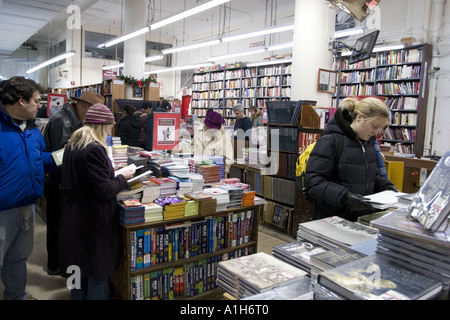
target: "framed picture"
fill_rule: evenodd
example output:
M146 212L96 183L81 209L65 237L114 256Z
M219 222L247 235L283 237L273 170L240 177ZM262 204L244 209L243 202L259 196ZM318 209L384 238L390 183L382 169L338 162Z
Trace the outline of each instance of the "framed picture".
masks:
M335 93L336 91L337 76L337 72L329 70L321 69L319 69L318 78L318 82L317 91L322 92L331 93Z
M180 118L180 114L176 113L156 112L154 115L153 138L153 150L175 150L178 148L179 136Z
M61 109L67 99L67 95L57 94L53 94L53 93L47 95L47 116L49 117L55 113L60 109Z
M143 88L138 86L133 86L133 97L134 97L138 98L143 97Z

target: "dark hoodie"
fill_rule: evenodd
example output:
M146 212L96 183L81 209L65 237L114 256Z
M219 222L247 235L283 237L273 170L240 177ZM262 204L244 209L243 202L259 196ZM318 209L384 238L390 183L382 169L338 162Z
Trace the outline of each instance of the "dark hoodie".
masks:
M360 141L350 125L352 121L351 117L347 110L342 110L338 108L335 114L330 120L324 130L324 134L317 142L310 156L306 169L305 183L310 197L315 200L314 220L336 215L354 222L359 215L365 214L364 212L359 214L350 211L344 207L344 198L348 191L364 196L385 190L387 186L392 184L389 180L378 175L377 158L374 147L375 136L368 141ZM335 140L333 135L343 135L343 149L340 158L338 168L334 168Z
M121 119L118 128L118 134L121 139L121 143L124 145L140 147L139 140L139 136L141 128L140 120L138 116L132 115L128 115Z

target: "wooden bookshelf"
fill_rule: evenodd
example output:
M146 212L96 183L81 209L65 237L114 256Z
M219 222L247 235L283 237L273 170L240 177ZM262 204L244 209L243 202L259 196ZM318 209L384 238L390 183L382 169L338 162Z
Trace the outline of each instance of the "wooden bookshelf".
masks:
M191 107L192 113L197 115L200 119L204 117L208 108L213 108L224 116L227 125L231 125L234 119L234 115L232 109L234 105L239 103L243 105L246 110L246 114L249 115L247 110L251 105L263 109L267 101L271 101L290 100L291 78L291 63L281 63L276 65L252 67L231 67L223 69L216 69L212 70L208 69L197 70L194 74L193 78Z
M391 51L382 51L373 54L371 58L349 66L347 57L340 57L335 60L335 69L338 73L337 93L333 98L333 106L337 106L343 98L358 95L369 95L382 96L387 98L386 104L391 108L391 123L384 133L382 142L393 145L397 152L410 154L414 154L419 158L423 156L428 96L428 90L427 71L431 63L432 47L429 43Z
M251 206L236 208L231 208L227 210L217 212L210 216L193 216L172 220L168 220L142 224L135 226L121 226L121 237L122 257L119 268L112 277L113 294L116 299L127 300L133 299L133 284L136 279L143 279L153 273L157 272L163 274L168 270L183 269L182 275L184 283L184 291L174 298L179 299L207 299L213 297L217 297L218 292L222 293L222 290L214 285L217 274L217 263L223 259L236 257L257 252L257 248L259 217L262 213L263 208L263 204L259 204ZM172 230L178 226L181 228L183 223L197 224L207 220L226 217L227 219L232 216L234 224L238 222L237 214L249 211L253 211L253 222L248 221L251 228L247 242L230 246L226 243L221 247L215 246L219 241L218 234L208 232L205 236L211 244L214 243L214 249L198 254L192 254L188 257L170 261L153 263L151 266L132 270L131 262L132 260L132 250L131 237L133 232L152 228L160 230L164 228ZM195 272L197 290L193 290L191 280L192 272ZM168 237L167 245L174 245L174 240ZM207 267L208 270L202 269L198 265ZM189 232L196 232L193 228ZM224 232L230 231L227 227ZM190 246L190 250L195 250ZM208 283L209 287L205 287Z

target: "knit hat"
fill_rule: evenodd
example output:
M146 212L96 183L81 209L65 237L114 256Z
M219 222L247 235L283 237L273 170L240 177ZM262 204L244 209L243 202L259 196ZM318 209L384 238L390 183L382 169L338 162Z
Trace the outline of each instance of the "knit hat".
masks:
M220 129L221 125L225 123L224 118L218 113L214 111L209 111L211 112L208 112L205 118L204 123L208 128L219 129Z
M99 124L112 124L115 122L113 114L108 107L102 104L95 104L92 106L87 110L84 123Z
M79 96L81 97L72 97L70 98L76 101L81 101L89 103L93 105L94 104L104 104L105 102L105 98L101 95L91 91L85 91Z

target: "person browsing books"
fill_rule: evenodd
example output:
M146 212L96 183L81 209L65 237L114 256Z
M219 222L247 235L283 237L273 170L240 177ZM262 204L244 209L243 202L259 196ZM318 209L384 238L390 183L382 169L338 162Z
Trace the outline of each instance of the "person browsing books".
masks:
M120 121L118 127L118 135L120 136L122 145L125 145L139 147L139 137L141 126L140 120L138 116L134 115L135 110L134 106L130 105L125 105L123 109L123 117Z
M244 107L240 104L236 104L233 108L233 112L236 118L234 125L234 135L235 139L242 140L248 140L248 136L252 135L251 134L252 122L249 117L246 116L244 111Z
M305 183L308 195L315 203L313 218L318 219L336 215L351 221L356 221L358 217L376 211L371 205L364 200L363 196L386 190L397 190L391 181L380 176L377 163L377 158L374 143L377 134L385 129L389 122L389 110L383 102L376 98L371 97L358 101L352 98L347 98L342 101L334 116L329 121L322 136L316 143L309 158L306 168ZM339 153L338 141L342 141ZM334 156L338 157L336 162Z
M32 80L17 76L2 83L0 91L0 239L0 274L4 287L3 300L16 300L33 299L26 293L27 273L27 260L33 249L34 233L35 203L41 196L44 190L44 171L48 172L58 169L50 153L45 151L45 143L41 133L35 122L35 118L40 106L40 93L44 92L43 88Z
M225 173L228 173L234 158L233 157L233 149L231 141L223 126L225 122L223 117L218 113L214 111L209 111L206 116L203 124L200 125L195 132L192 142L194 149L194 155L199 156L212 156L219 155L225 157Z
M44 131L44 138L46 145L47 151L52 152L64 148L73 132L82 126L87 111L93 104L106 102L104 97L92 91L86 91L78 97L71 97L72 102L65 103L49 120ZM44 193L46 201L46 218L47 226L46 243L48 259L47 264L47 273L50 275L57 275L60 273L59 262L59 221L61 202L60 190L61 178L61 169L45 176Z
M109 278L119 265L119 209L116 198L118 193L127 188L127 180L133 176L134 169L124 171L116 177L107 153L106 137L111 131L115 119L109 108L101 104L96 104L88 109L83 126L73 133L64 151L61 186L62 206L62 215L60 219L60 265L64 273L70 265L79 266L81 274L81 288L71 288L71 300L101 300L109 298Z

